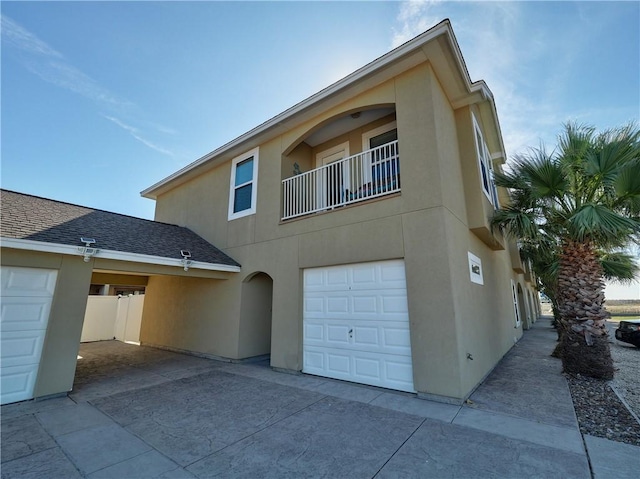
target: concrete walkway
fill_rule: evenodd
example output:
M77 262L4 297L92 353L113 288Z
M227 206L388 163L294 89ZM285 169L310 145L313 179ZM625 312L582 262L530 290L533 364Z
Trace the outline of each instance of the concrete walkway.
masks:
M593 437L580 436L570 395L559 361L549 356L556 342L548 320L540 319L474 393L466 406L455 406L418 399L412 395L303 375L290 375L272 371L266 363L230 364L110 341L82 345L74 391L67 397L2 406L2 478L99 478L288 477L393 478L397 477L446 478L637 478L640 448Z

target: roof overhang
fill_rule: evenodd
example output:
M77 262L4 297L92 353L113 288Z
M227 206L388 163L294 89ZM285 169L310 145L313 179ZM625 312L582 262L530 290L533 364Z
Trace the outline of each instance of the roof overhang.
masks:
M52 243L30 240L0 237L0 245L4 248L9 248L32 251L80 256L84 256L83 247L57 243ZM171 266L184 269L185 265L182 259L156 256L110 250L98 249L97 254L90 256L93 258L105 259L136 263L149 264L159 266ZM189 261L188 269L225 272L240 272L241 270L239 266L193 261Z
M499 146L492 148L492 151L504 151L493 95L484 81L472 82L449 20L445 19L437 25L283 112L172 174L141 192L142 197L156 199L160 195L231 159L245 151L255 147L334 106L352 96L382 83L407 70L427 61L432 65L454 109L473 104L487 104L482 109L492 116L491 121L495 126Z

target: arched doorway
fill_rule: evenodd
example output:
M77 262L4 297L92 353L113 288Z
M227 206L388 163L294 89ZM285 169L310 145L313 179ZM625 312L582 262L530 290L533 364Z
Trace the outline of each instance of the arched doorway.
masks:
M520 317L523 323L523 329L528 330L530 327L530 316L527 305L521 285L518 282L517 287L517 300L518 306L520 313Z
M240 358L246 358L269 355L271 350L272 299L273 295L273 280L267 273L258 272L248 276L242 283L238 354Z

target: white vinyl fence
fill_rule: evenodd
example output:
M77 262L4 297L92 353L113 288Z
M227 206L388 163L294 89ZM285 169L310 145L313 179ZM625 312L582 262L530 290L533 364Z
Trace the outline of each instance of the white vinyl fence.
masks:
M126 342L139 342L139 338L144 300L144 295L133 295L125 297L111 296L92 296L88 298L81 338L81 342L86 342L115 339Z

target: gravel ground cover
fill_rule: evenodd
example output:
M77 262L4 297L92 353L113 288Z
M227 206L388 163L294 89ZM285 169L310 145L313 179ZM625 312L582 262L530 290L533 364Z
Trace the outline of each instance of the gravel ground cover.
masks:
M579 376L566 375L569 385L581 432L587 434L633 445L640 446L640 424L636 418L640 416L640 382L639 378L640 362L640 348L616 341L613 337L613 330L617 327L617 323L610 323L611 341L610 345L616 371L614 380L610 382ZM623 399L626 405L621 401L612 386Z

